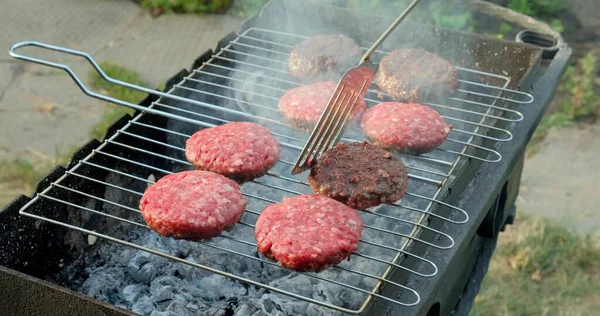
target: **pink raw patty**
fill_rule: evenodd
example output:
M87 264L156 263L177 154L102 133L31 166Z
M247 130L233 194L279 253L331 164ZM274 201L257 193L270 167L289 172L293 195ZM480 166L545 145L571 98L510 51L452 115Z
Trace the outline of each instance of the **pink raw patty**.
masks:
M325 81L295 88L286 92L279 100L279 108L286 119L296 126L302 128L314 126L319 119L337 86L337 82ZM366 103L364 99L360 99L353 109L353 118L359 118L366 110Z
M255 237L257 241L258 250L269 258L279 261L282 266L299 271L320 271L338 263L349 257L351 253L357 249L364 223L356 211L342 203L329 198L316 195L300 195L290 198L285 198L282 203L271 204L266 207L258 218L255 228Z
M239 185L233 181L215 173L204 171L186 171L165 176L154 184L147 188L140 202L140 210L146 222L153 230L166 237L170 237L193 240L210 238L235 225L240 219L245 209L247 202L241 193Z
M361 124L362 129L373 142L387 149L392 149L419 154L428 152L434 149L442 143L447 137L453 125L447 124L438 112L427 106L414 103L385 102L377 105L368 110L363 116Z
M193 164L196 169L211 171L231 178L239 182L248 181L265 174L278 161L280 153L280 145L267 128L251 122L232 122L226 124L198 131L187 140L185 153L188 161Z

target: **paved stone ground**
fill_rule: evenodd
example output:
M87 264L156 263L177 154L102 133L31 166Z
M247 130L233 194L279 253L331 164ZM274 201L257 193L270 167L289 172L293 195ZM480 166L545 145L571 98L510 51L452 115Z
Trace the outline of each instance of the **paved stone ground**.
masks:
M600 236L600 196L597 191L600 184L600 132L600 125L580 125L572 128L552 129L542 143L539 151L532 158L526 159L517 206L519 212L538 215L555 221L581 232L590 232Z
M0 46L5 50L0 55L0 158L11 159L28 154L30 148L47 155L53 155L68 151L74 146L85 143L89 138L89 127L99 120L105 108L105 104L84 95L67 75L59 71L26 62L17 61L8 55L7 49L17 41L34 40L81 50L89 53L99 61L109 61L137 71L145 81L155 87L182 68L189 68L194 59L208 49L215 47L217 40L238 27L240 20L227 16L180 16L164 15L154 20L148 13L132 2L125 0L56 0L50 1L28 0L4 0L0 12L3 30L0 34ZM86 83L89 67L85 61L35 49L24 49L23 52L68 63Z

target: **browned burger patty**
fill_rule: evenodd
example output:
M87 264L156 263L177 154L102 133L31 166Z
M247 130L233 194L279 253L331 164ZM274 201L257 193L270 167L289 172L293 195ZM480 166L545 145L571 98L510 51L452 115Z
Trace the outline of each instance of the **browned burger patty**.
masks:
M451 63L434 54L422 49L402 49L393 51L388 55L383 57L379 65L379 69L375 77L375 81L382 91L388 93L395 99L401 101L407 101L411 102L421 100L427 96L444 97L454 92L457 86L457 72L455 66Z
M357 62L357 57L360 56L361 50L360 46L353 40L343 35L318 35L303 41L296 45L291 51L288 62L290 73L294 76L304 78L314 77L320 73L325 73L333 70L349 68L353 62Z
M401 199L404 195L407 187L408 179L407 173L402 162L390 153L377 146L364 142L360 143L343 143L323 153L312 168L309 177L309 183L315 193L337 200L355 209L361 210L384 203L392 203Z

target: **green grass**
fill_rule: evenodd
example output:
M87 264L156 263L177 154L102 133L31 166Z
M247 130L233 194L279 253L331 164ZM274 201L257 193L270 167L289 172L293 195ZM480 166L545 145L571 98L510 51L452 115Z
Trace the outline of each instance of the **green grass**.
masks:
M505 233L501 234L499 244L490 265L490 269L485 279L470 316L489 315L595 315L600 307L600 240L590 235L578 235L566 229L543 220L524 217L518 219L515 226L509 227Z
M127 88L112 84L106 81L96 72L91 69L90 74L91 85L94 90L111 97L121 100L136 104L143 100L147 94ZM134 110L121 106L109 104L109 108L104 114L101 120L91 130L90 135L97 139L102 139L108 127L118 120L121 117L126 114L132 114ZM104 72L109 76L116 79L133 84L147 87L149 85L144 82L136 72L127 69L123 67L106 62L99 63Z
M596 92L597 85L595 81L598 73L597 62L594 52L590 51L578 61L577 65L569 67L559 85L558 89L558 93L552 105L549 113L544 116L532 138L529 150L531 154L537 152L537 146L544 138L550 129L558 127L565 127L570 126L579 121L584 120L596 121L600 113L600 97Z

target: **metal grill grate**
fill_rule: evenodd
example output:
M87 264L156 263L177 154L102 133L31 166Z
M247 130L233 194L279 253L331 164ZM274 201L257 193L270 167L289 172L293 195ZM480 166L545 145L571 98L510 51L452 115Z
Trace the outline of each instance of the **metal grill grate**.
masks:
M304 38L298 35L253 28L245 31L166 93L134 86L106 77L90 56L80 52L38 43L26 42L14 45L11 49L12 56L68 71L82 89L91 96L144 111L135 117L21 209L21 214L86 233L196 267L278 293L343 312L357 314L364 311L373 298L378 298L396 304L411 306L420 303L420 294L409 287L387 280L389 273L396 269L425 278L437 275L437 266L433 261L410 252L411 244L450 250L454 245L453 237L427 225L432 219L452 226L467 223L469 216L465 211L438 200L449 184L459 163L471 159L492 163L503 158L491 147L496 142L510 141L513 137L509 130L494 125L498 122L518 122L524 117L510 106L531 103L532 95L507 89L511 79L502 76L459 67L459 90L443 104L426 103L436 109L455 126L448 140L435 151L421 156L401 155L411 179L406 197L394 204L378 207L368 212L360 212L366 225L359 248L351 260L320 273L299 273L311 279L330 284L361 299L354 302L327 302L314 295L294 291L277 284L269 284L243 274L229 271L213 262L193 262L123 239L114 232L97 229L72 219L88 216L97 221L113 221L137 229L148 230L136 205L144 190L156 178L192 167L184 158L184 141L199 127L210 127L232 120L253 120L269 127L282 144L282 159L266 176L243 185L242 190L250 203L241 221L233 230L211 240L199 242L208 250L222 254L231 260L259 263L262 268L285 274L293 273L258 255L253 234L253 226L261 210L269 203L278 202L282 197L311 192L303 176L290 176L292 161L308 135L297 132L284 123L277 109L277 99L288 89L302 84L288 75L285 61L291 47ZM108 81L142 91L159 95L160 99L147 108L103 96L88 90L67 66L16 54L15 49L24 46L37 46L87 58ZM378 294L383 284L402 288L404 293L399 297L391 298ZM43 211L53 204L69 207L69 216L65 218ZM166 126L154 126L151 113L171 118ZM370 89L367 99L369 105L379 102L376 91ZM357 139L350 133L341 141L352 141ZM402 259L409 257L419 264L408 264ZM491 80L500 83L495 85L484 83ZM100 191L91 189L99 186L105 189Z

